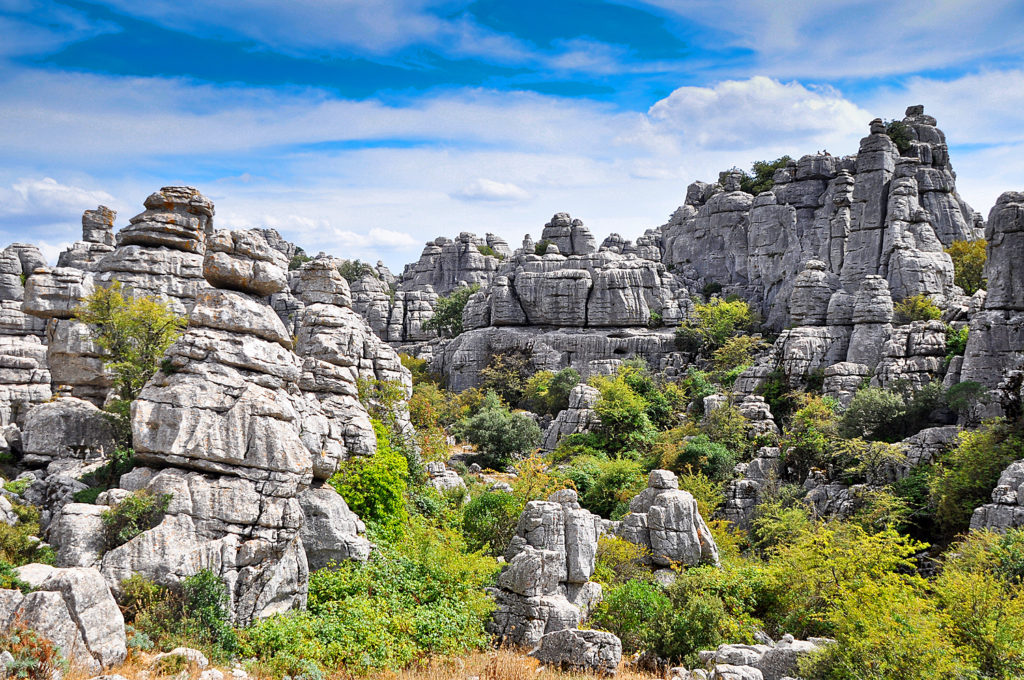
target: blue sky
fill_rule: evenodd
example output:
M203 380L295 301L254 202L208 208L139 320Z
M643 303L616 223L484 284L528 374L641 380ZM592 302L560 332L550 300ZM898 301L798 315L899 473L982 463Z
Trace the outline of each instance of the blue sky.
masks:
M923 103L947 134L962 194L985 215L1000 192L1024 186L1024 3L935 1L731 2L648 0L288 0L144 0L0 1L0 240L41 242L49 258L79 236L81 211L103 202L119 211L118 226L140 211L143 198L159 186L188 182L215 200L219 227L272 226L307 249L401 265L416 258L426 240L465 231L501 233L514 247L527 231L536 236L552 213L565 210L585 220L599 238L614 230L629 237L662 223L682 200L690 180L715 178L718 170L787 154L854 152L872 117L898 118L908 104Z

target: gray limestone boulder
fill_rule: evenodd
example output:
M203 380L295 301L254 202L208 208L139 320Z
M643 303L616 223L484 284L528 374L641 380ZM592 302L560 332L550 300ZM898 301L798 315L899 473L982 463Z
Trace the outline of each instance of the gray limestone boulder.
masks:
M653 564L660 566L670 566L674 564L692 565L707 563L718 565L719 561L717 547L710 530L698 511L696 501L690 493L678 489L678 481L674 474L665 470L654 470L649 475L647 488L630 501L630 511L620 528L620 535L625 539L648 548Z
M165 246L172 249L202 254L205 237L212 231L213 203L193 187L173 186L163 188L149 196L145 201L146 212L131 218L129 226L121 230L116 237L118 246L137 245L151 247Z
M551 451L555 449L561 439L572 434L590 432L599 426L601 420L594 409L600 397L600 392L595 388L581 382L570 390L568 407L559 412L545 432L542 448L547 451Z
M288 285L287 276L288 260L285 254L269 245L260 232L251 231L217 231L207 237L204 264L204 278L214 287L241 291L263 297L285 290Z
M29 413L22 431L22 448L24 461L29 464L44 464L56 459L96 460L111 455L116 447L113 423L108 415L89 402L71 397L63 397L35 407Z
M304 490L298 497L304 519L301 531L302 541L310 571L326 568L331 564L351 560L365 561L369 556L372 546L364 536L366 526L348 507L343 498L328 485Z
M42 318L56 318L67 319L72 318L75 309L85 297L89 296L95 289L91 274L82 270L68 267L59 267L55 269L42 268L26 281L24 302L22 308L25 313Z
M622 646L618 637L609 632L592 630L567 629L546 634L540 640L537 647L529 654L542 662L564 671L584 672L605 675L615 675L621 658Z
M125 622L117 603L97 570L92 568L58 568L43 564L28 564L17 569L19 578L39 591L59 594L85 646L72 657L91 670L120 664L128 653L125 643Z

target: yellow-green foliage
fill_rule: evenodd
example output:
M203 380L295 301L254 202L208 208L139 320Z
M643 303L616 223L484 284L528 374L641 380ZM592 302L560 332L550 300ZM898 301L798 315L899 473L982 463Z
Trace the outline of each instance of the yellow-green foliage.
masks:
M954 283L963 289L967 295L972 295L979 289L986 288L986 281L984 277L984 267L987 257L986 248L987 242L984 238L971 241L961 240L955 241L944 251L950 255L954 266Z
M718 297L713 297L707 302L696 302L695 307L695 318L680 325L676 332L677 345L681 351L695 352L700 351L709 354L722 347L728 339L740 333L753 330L760 322L759 314L743 300L724 300Z
M105 365L114 374L114 385L120 399L129 402L135 399L148 379L159 369L162 356L179 335L187 322L186 317L175 314L166 303L153 297L127 295L119 282L115 282L107 288L101 287L85 299L75 313L77 319L91 326L96 343L106 351Z
M767 346L762 338L754 336L742 335L729 338L717 349L712 353L712 362L717 372L726 373L734 369L747 366L751 364L755 355Z
M940 319L942 314L941 310L927 295L919 294L904 299L895 303L894 308L894 319L897 324L904 324L919 321L927 321Z
M989 422L978 429L961 432L958 436L956 447L940 459L938 466L930 484L930 494L939 525L951 535L967 528L973 509L987 502L1003 469L1013 461L1024 456L1024 437L1019 428L1003 421Z
M41 533L39 524L40 514L38 509L34 506L12 503L12 508L18 520L13 526L0 522L0 564L5 563L14 567L35 562L53 564L55 557L53 550L42 544L38 539Z
M619 537L611 535L604 535L599 538L596 556L595 569L592 579L605 585L621 584L631 580L649 580L651 576L651 571L646 561L650 556L650 551L644 546L638 545Z
M375 418L372 422L377 439L377 452L371 457L357 457L343 463L329 481L355 513L368 524L386 533L399 532L408 521L405 498L409 473L407 459L391 445L389 429L381 422Z
M374 669L399 669L432 655L453 655L487 647L491 639L483 628L494 605L484 592L485 585L490 585L499 566L493 558L467 552L460 533L430 527L415 517L400 538L382 542L366 563L348 562L310 575L308 612L293 612L261 621L243 633L242 656L257 658L258 669L272 676L314 674L321 669L361 674Z

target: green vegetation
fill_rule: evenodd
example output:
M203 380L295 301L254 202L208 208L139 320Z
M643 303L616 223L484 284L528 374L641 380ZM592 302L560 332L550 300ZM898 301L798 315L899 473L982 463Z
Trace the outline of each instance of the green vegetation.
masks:
M741 173L740 188L744 192L757 196L760 192L769 191L774 185L773 177L776 170L786 167L793 159L787 154L773 161L755 161L749 173L738 168L720 173L718 181L723 182L725 177L730 172L737 172Z
M984 267L987 257L987 242L984 238L971 241L961 240L954 241L945 251L951 257L954 267L954 283L965 291L966 295L973 295L977 290L987 288L987 283L984 274Z
M228 661L238 648L238 633L230 626L228 608L229 596L225 584L215 573L205 569L184 579L173 588L160 586L136 574L121 583L120 602L132 635L128 645L136 649L167 648L183 646L204 648L216 661Z
M119 503L103 512L101 516L104 527L104 541L106 550L111 550L128 542L140 534L158 525L162 520L173 498L171 494L155 494L145 488L131 494Z
M36 631L26 627L22 623L15 621L0 636L0 646L12 655L14 661L8 661L4 670L6 677L16 678L20 680L52 680L56 677L60 677L69 670L69 663L56 644Z
M570 391L580 382L580 374L572 368L561 369L557 374L550 371L539 371L525 381L521 402L522 406L536 413L555 415L562 410L568 407Z
M897 302L894 306L894 321L898 324L905 324L917 321L927 321L941 319L942 310L930 300L927 296L919 294Z
M399 532L408 520L405 499L409 474L407 458L391 442L391 435L385 425L379 420L372 421L377 439L377 452L371 457L355 457L341 464L338 471L329 480L331 485L344 498L350 509L369 525L373 525L383 533Z
M885 122L886 134L896 146L901 155L910 150L912 138L910 130L908 126L900 120L890 120Z
M483 255L497 258L499 260L504 260L504 255L495 251L492 246L486 245L478 245L477 248L478 252Z
M75 317L92 328L94 340L107 353L103 363L113 376L113 385L116 397L107 408L115 423L119 442L123 448L131 448L131 437L129 415L130 403L138 396L146 382L160 369L163 355L180 335L187 322L186 317L178 315L163 301L147 296L133 296L125 293L120 283L115 281L110 287L98 289L84 300L75 313Z
M488 392L480 408L471 416L463 418L455 425L454 432L460 437L478 447L482 466L500 470L505 468L516 459L522 458L540 444L542 434L538 425L528 414L511 412L494 392Z
M367 276L375 278L379 278L376 268L368 263L364 263L357 259L355 260L343 260L338 266L338 272L351 284Z
M550 240L544 239L535 244L534 249L534 254L540 256L544 256L547 252L548 248L552 243Z
M295 252L289 261L288 268L290 272L301 268L303 264L312 260L312 258L306 254L304 250L300 247L296 247Z
M760 323L759 314L743 300L725 300L714 296L707 303L699 302L695 303L695 320L683 322L676 330L676 347L681 351L695 353L702 352L709 355L725 345L727 341L739 333L752 331Z
M423 323L423 329L437 332L440 336L453 338L463 333L463 311L471 295L480 289L479 283L468 286L463 286L440 298L435 306L433 316Z
M0 570L6 565L12 568L35 562L53 564L55 560L54 550L37 540L40 535L40 511L35 506L12 503L12 510L17 521L13 526L0 521Z
M321 669L345 668L348 673L364 673L373 669L405 667L430 655L451 655L484 648L490 643L484 627L493 605L482 589L492 583L498 564L491 558L469 552L458 530L434 528L415 518L398 539L383 541L366 564L349 562L311 574L308 611L292 612L261 621L242 633L241 655L257 657L259 669L271 676L312 674Z

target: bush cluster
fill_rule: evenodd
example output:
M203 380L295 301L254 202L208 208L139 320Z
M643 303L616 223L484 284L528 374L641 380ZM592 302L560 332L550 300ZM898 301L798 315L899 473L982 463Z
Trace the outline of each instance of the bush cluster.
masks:
M101 516L104 528L104 542L106 551L112 550L128 542L140 534L158 525L162 520L173 498L172 494L155 494L145 488L131 494L119 503L103 512Z

